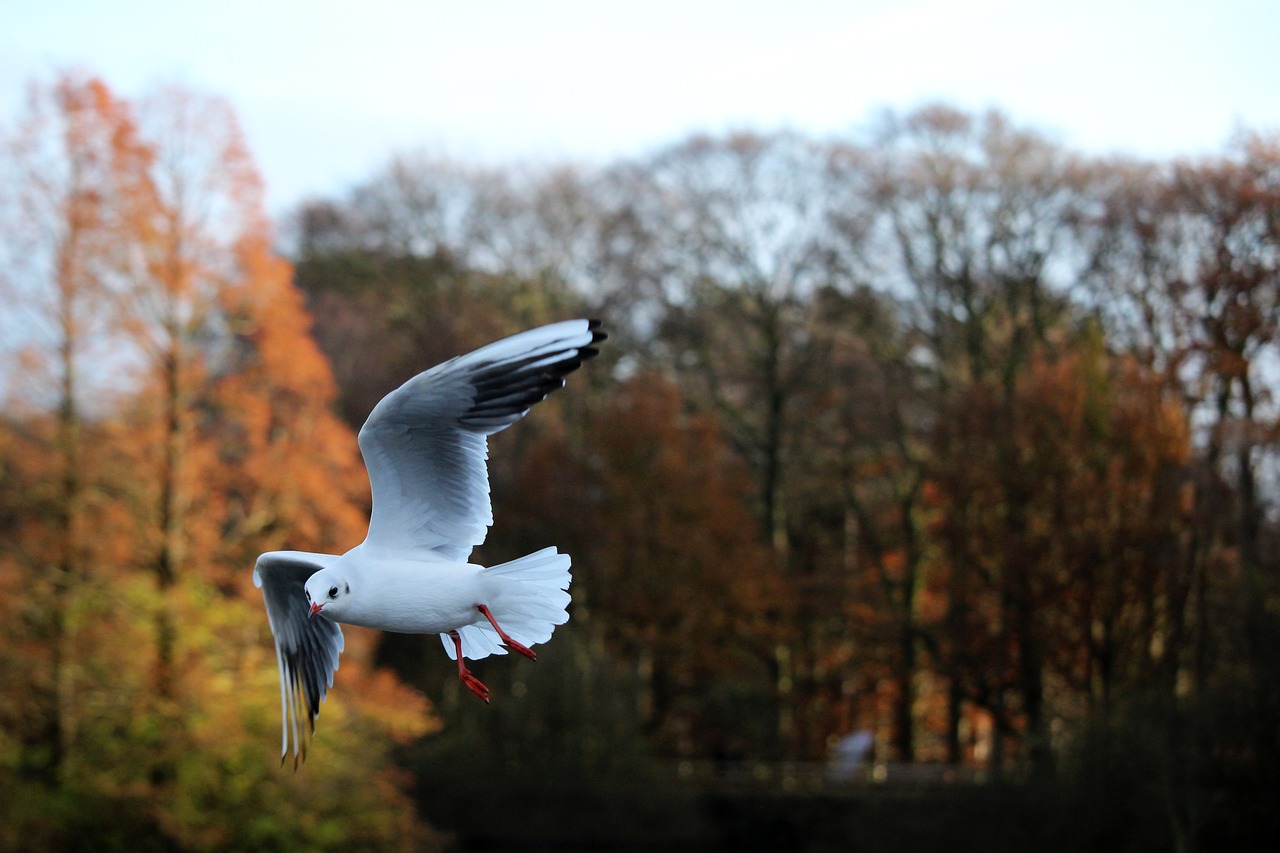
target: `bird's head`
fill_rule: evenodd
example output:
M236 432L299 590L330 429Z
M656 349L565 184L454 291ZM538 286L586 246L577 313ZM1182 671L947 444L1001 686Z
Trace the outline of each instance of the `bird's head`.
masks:
M349 599L351 588L349 583L342 573L327 568L312 575L305 584L305 593L311 617L318 613L334 619L341 615Z

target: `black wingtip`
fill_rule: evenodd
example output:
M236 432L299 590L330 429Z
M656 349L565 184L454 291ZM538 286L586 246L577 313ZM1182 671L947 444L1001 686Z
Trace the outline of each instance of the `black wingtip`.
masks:
M591 344L595 344L608 339L608 334L600 329L602 322L598 319L592 318L587 320L588 324L588 331L593 332Z

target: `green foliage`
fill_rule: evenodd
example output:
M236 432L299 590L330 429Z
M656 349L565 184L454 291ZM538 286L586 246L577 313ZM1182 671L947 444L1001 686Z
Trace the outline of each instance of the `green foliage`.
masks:
M132 846L202 850L245 849L283 850L361 847L418 850L431 841L401 789L403 779L386 771L392 744L385 736L385 722L371 720L354 697L344 700L341 689L325 704L321 718L325 736L313 745L313 759L296 771L280 767L274 751L279 737L278 683L267 631L261 625L260 603L249 597L229 597L197 581L184 582L161 601L150 580L125 578L92 590L95 602L110 601L112 610L95 607L79 631L105 634L102 643L77 654L78 702L74 745L60 771L62 783L55 789L21 774L10 747L3 769L5 837L0 838L0 849L122 849ZM147 617L159 606L170 606L181 616L178 655L184 677L173 708L157 701L149 686L154 659ZM11 692L22 690L22 683L6 679Z

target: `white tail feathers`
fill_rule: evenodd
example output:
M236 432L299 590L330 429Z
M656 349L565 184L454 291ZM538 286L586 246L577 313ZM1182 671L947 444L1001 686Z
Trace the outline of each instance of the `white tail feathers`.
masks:
M569 621L566 609L572 598L567 591L571 581L571 558L550 547L511 561L482 570L490 599L485 602L496 620L511 638L522 645L529 646L549 640L556 626ZM497 633L481 613L477 612L477 622L458 629L464 658L476 660L495 654L507 654ZM457 659L453 640L446 634L440 634L443 644L450 659Z

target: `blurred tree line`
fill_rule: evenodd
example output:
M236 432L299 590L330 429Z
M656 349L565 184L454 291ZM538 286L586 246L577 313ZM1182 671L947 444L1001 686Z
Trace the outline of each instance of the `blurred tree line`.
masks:
M98 81L71 75L42 90L6 139L3 226L10 348L0 432L0 573L17 606L0 626L0 781L8 846L32 831L70 848L92 803L125 810L134 824L93 828L121 839L144 827L179 847L432 844L409 800L436 826L493 821L494 786L549 839L591 809L636 832L677 812L653 759L825 759L838 736L871 730L877 760L979 766L996 778L1075 781L1102 813L1090 842L1132 826L1181 851L1268 820L1280 780L1280 572L1275 544L1280 224L1280 137L1243 132L1218 155L1157 163L1087 156L995 113L971 114L940 106L883 116L862 136L821 140L792 133L696 136L647 156L605 165L485 169L419 153L402 154L343 195L302 203L284 222L281 260L260 203L260 183L225 104L174 90L138 106L119 101ZM611 340L563 394L491 443L496 526L476 559L490 563L554 543L575 557L573 619L530 667L481 662L496 701L487 709L461 696L435 639L353 633L306 769L294 778L273 768L275 677L269 634L248 571L258 551L282 547L340 551L360 541L368 498L353 433L381 396L420 369L506 333L583 313L603 317Z
M342 416L357 425L380 395L422 366L518 327L585 312L607 319L611 370L587 370L562 401L493 443L497 525L485 551L496 559L556 540L575 556L575 641L600 645L588 668L619 667L635 686L634 720L651 751L664 757L823 759L837 735L872 730L879 759L976 765L1019 778L1073 777L1139 792L1177 843L1187 845L1235 809L1264 811L1280 780L1280 573L1276 550L1277 299L1280 294L1280 138L1243 132L1219 155L1179 162L1088 157L994 112L977 115L939 106L884 116L862 138L821 140L790 133L697 136L651 155L598 168L484 169L422 154L403 154L344 195L303 203L287 221L288 251L339 383ZM432 643L393 639L383 652L430 693L417 662ZM525 738L527 717L504 735Z

